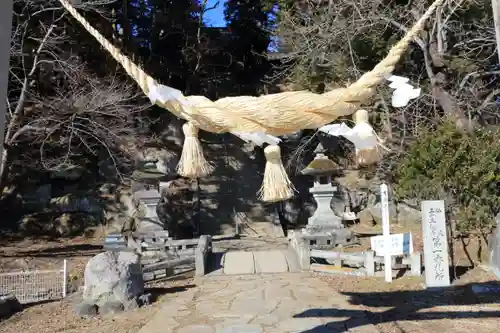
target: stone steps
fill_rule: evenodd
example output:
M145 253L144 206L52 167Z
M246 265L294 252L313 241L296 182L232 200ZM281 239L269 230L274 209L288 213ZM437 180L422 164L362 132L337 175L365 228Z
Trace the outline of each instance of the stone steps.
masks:
M215 270L206 276L227 275L238 275L261 274L270 274L292 272L298 272L300 270L296 256L292 251L279 249L277 250L253 251L229 251L221 254L217 260L216 266Z

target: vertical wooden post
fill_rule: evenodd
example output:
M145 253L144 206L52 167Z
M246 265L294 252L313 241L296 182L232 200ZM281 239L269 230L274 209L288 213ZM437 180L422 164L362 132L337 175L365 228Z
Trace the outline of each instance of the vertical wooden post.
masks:
M390 240L390 224L389 209L388 186L385 184L380 185L381 206L382 220L382 224L384 240L384 248L388 249L390 248L389 244ZM385 282L392 282L392 258L389 252L384 254L385 278Z
M63 274L62 281L62 297L65 298L67 297L68 276L68 268L67 259L64 259L63 264L63 269L62 276Z
M13 0L2 0L0 3L0 137L2 141L0 145L0 159L3 159L3 147L5 127L6 111L7 106L6 101L7 97L9 70L11 37L13 8Z
M364 262L364 266L366 273L367 276L375 276L375 264L374 255L375 257L374 251L366 251L365 254Z
M497 51L498 60L499 60L498 64L500 64L500 0L491 0L492 6L494 25L496 37Z
M298 252L301 269L305 271L310 269L310 252L309 241L299 236L298 235L297 241L298 239Z

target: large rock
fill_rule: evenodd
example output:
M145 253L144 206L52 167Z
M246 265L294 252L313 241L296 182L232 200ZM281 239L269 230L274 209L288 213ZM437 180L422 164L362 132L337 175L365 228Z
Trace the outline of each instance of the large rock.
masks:
M85 197L76 196L71 194L69 194L59 197L52 198L50 201L50 207L53 211L57 211L63 213L71 213L76 212L92 214L103 214L103 208L100 202L97 198L91 196Z
M372 206L368 206L368 208L367 209L373 219L377 224L381 224L382 222L382 205L380 201L378 202ZM396 205L392 202L389 202L389 213L390 219L392 223L397 223L397 209Z
M420 210L416 204L408 203L405 202L401 202L397 204L398 220L399 223L409 223L420 222L422 219L422 214Z
M112 252L108 251L97 255L89 260L85 269L84 276L83 302L74 309L76 313L83 316L89 316L101 313L113 312L135 308L140 304L140 298L144 292L144 283L139 255L132 252Z
M22 310L22 306L19 302L16 297L12 295L8 295L2 296L0 294L0 320L5 319Z
M90 227L99 225L102 221L101 217L97 215L86 214L82 213L64 213L54 219L52 225L54 229L55 234L61 237L70 237L82 234Z

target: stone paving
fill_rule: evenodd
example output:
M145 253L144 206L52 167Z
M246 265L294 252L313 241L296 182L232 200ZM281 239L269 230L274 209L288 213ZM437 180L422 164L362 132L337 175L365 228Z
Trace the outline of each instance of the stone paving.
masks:
M220 266L220 270L209 273L210 276L219 274L232 275L261 274L278 273L295 272L299 270L299 265L295 254L290 250L269 250L267 251L230 251L223 254L219 264L216 263L216 266Z
M346 298L330 288L326 283L308 273L285 273L281 274L203 277L196 281L197 286L181 293L166 295L166 301L150 322L143 327L139 333L327 333L347 332L352 333L380 333L377 329L367 321L362 312L353 305L349 304ZM351 313L355 313L357 317L345 317Z

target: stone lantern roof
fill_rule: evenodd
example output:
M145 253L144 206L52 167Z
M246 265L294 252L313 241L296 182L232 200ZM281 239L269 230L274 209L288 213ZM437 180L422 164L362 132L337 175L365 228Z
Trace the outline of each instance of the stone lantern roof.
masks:
M337 163L336 163L330 159L324 154L326 151L320 142L314 151L316 154L315 158L301 171L301 174L305 175L320 176L324 176L336 174L340 171L340 168Z

